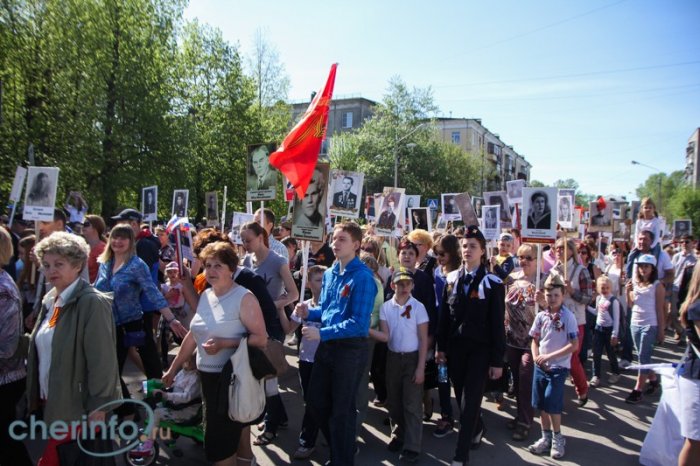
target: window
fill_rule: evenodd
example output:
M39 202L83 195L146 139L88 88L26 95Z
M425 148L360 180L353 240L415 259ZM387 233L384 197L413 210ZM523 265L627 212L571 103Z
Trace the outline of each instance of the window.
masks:
M456 144L460 144L461 140L461 136L459 131L454 131L451 133L451 137L452 143Z
M352 128L353 126L353 113L351 112L347 112L343 114L343 122L342 127L345 128Z

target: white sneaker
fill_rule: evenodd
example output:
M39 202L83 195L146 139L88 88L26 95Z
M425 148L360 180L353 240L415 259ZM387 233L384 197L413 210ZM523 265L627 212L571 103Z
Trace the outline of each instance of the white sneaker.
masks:
M543 436L534 443L527 448L531 453L541 455L551 450L552 444L552 440L549 438Z
M621 368L625 369L631 365L631 362L625 359L621 359L619 363L620 368Z
M594 388L599 386L600 384L600 378L596 376L593 376L589 383L589 386Z
M608 378L608 383L612 385L618 382L620 378L620 375L618 374L611 374Z
M552 440L551 446L550 457L554 459L558 459L563 457L565 453L565 447L566 441L564 437L560 434L554 434Z

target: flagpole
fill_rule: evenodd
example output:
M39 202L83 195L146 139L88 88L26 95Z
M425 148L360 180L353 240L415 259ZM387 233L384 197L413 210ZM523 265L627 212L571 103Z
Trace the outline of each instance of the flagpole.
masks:
M224 231L226 216L226 212L227 192L227 186L224 186L224 190L222 204L223 202L222 217L220 223L220 227L222 232Z
M541 243L537 243L537 250L536 273L536 285L535 283L536 288L535 292L540 291L540 272L542 257L542 248ZM535 316L539 311L539 306L535 298Z
M306 287L308 272L308 265L310 242L307 240L302 240L302 278L300 292L300 302L304 302L304 296Z
M261 213L260 218L260 224L263 229L265 228L265 218L264 209L265 209L264 205L264 201L261 201L261 205L260 209Z

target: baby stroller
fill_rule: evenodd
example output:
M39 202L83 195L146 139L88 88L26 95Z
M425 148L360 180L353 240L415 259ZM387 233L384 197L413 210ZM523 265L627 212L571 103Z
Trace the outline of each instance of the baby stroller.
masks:
M149 433L142 431L141 441L131 450L124 454L126 463L133 466L149 466L155 463L158 458L160 451L159 441L172 451L173 456L179 457L183 455L182 451L174 447L177 439L181 436L193 439L198 445L203 445L204 437L201 398L197 398L182 405L174 405L162 399L161 393L154 394L154 390L163 390L163 385L161 381L156 379L152 379L143 382L144 400L152 409L162 407L177 411L193 406L198 406L195 415L190 418L176 421L162 419L157 426L157 434L154 439ZM160 433L166 433L165 439L158 439Z

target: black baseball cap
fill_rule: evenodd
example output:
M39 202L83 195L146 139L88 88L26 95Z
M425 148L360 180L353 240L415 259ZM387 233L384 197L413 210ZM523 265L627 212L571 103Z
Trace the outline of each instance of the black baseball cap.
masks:
M122 211L116 216L110 217L114 220L120 221L121 220L134 221L141 222L142 216L140 212L136 210L131 208L127 208Z

